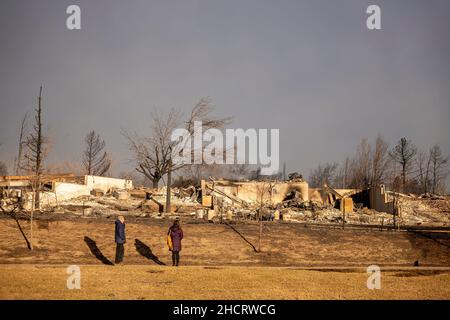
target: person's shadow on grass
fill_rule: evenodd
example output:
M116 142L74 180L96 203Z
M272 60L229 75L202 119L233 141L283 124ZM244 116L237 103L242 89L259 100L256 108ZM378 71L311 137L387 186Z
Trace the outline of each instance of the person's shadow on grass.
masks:
M153 254L152 251L149 246L148 246L144 243L138 239L135 239L135 245L136 249L140 255L141 254L144 257L154 262L159 265L165 265L165 263L159 260L158 257Z
M85 235L84 240L89 248L93 255L104 264L107 265L115 265L107 258L106 258L97 246L95 241L92 239L86 236Z

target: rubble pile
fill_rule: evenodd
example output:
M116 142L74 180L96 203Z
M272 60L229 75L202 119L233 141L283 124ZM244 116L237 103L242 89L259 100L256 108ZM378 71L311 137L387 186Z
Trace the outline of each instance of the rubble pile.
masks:
M93 192L88 196L82 196L71 199L58 202L59 204L46 209L52 209L83 216L96 216L120 214L126 214L144 217L149 216L159 216L165 209L166 195L167 191L166 187L156 189L148 188L144 188L129 190L120 190L114 189L106 193ZM173 213L192 213L196 209L202 207L196 199L196 193L176 188L171 188L171 205Z
M258 220L296 222L311 224L328 224L379 225L393 225L395 212L395 220L402 225L415 226L421 225L446 227L450 225L450 197L430 194L419 195L394 193L381 186L366 190L336 189L326 185L322 188L310 189L300 173L291 173L287 181L274 181L268 180L248 181L212 180L207 182L203 180L200 187L170 188L170 212L166 211L167 187L155 188L133 188L131 180L89 176L82 178L71 175L53 177L49 177L45 187L40 193L39 211L44 212L65 213L83 217L98 217L122 214L144 217L161 218L165 216L182 215L211 221L234 220ZM0 186L0 207L6 213L18 209L29 212L32 193L29 187L29 181L16 176L8 180L4 180ZM398 206L393 210L394 202Z
M403 223L413 225L420 225L424 224L429 225L439 225L446 226L450 225L450 200L444 198L446 197L424 197L420 196L415 198L405 198L399 199L400 214L400 218Z

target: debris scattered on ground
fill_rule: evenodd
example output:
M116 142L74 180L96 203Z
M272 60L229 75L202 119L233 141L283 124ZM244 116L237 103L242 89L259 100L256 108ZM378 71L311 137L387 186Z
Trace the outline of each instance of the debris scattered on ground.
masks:
M301 174L295 172L290 174L288 181L253 181L237 182L226 180L216 180L202 181L201 186L189 186L185 188L171 188L170 193L171 210L166 214L167 187L155 188L132 188L132 181L119 179L89 176L79 177L68 175L53 177L46 177L46 189L41 193L46 201L41 201L40 212L64 213L82 217L110 216L121 214L143 217L182 216L211 221L236 220L257 220L295 222L315 224L343 224L345 219L345 224L393 226L394 219L400 224L413 226L422 225L446 227L450 225L450 197L432 194L417 195L396 193L384 190L384 186L366 191L347 189L334 189L325 185L323 189L309 189ZM0 205L5 213L20 207L27 212L26 206L30 201L29 176L22 179L15 175L12 180L5 180L0 186ZM399 199L396 217L392 212L382 212L375 210L362 200L365 195L367 203L371 201L368 197L369 193L374 193L386 201L380 208L388 208L387 204L391 203L393 198ZM341 205L350 201L350 208Z

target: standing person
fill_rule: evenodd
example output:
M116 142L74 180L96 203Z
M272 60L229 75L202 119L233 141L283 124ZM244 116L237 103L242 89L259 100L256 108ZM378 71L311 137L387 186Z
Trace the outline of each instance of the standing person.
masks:
M183 238L183 232L181 228L179 223L179 219L177 218L169 229L168 234L170 237L172 241L172 258L173 266L178 266L180 258L179 253L181 250L181 241Z
M125 231L125 220L124 216L121 215L120 214L115 222L115 232L116 252L115 263L117 264L121 264L123 260L124 254L124 243L126 242Z

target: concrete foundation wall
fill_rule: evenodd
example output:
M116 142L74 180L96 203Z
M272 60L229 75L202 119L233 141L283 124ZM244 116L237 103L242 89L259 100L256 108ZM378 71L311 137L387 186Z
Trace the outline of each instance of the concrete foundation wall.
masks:
M215 183L214 188L234 197L245 201L251 203L259 202L261 199L261 195L264 194L263 199L264 202L268 202L275 204L282 202L290 191L296 190L300 193L301 199L306 202L309 198L308 189L308 182L292 182L288 181L278 182L251 181L247 182L227 182L219 182Z
M385 185L381 185L376 187L372 187L370 190L370 208L380 212L393 213L394 210L393 201L389 201L389 199L385 189Z
M91 188L87 187L89 186L76 184L68 183L55 182L54 189L58 200L63 200L70 199L76 197L90 195Z
M85 176L85 184L90 190L97 189L102 189L106 194L109 190L113 188L120 189L132 189L133 185L131 180L114 178L95 176L91 176L87 175L89 176Z
M85 185L69 183L58 182L54 182L53 187L53 192L49 192L45 191L40 193L40 200L41 206L47 206L56 205L58 201L62 201L83 196L89 196L91 190Z
M345 213L349 213L353 212L353 207L354 209L353 202L352 198L342 198L344 199L340 199L340 210Z
M121 179L95 176L84 176L84 184L75 183L59 182L56 181L52 182L52 191L44 191L40 192L40 205L41 207L56 205L58 201L62 201L84 196L90 196L92 189L100 189L105 193L114 188L117 189L132 189L132 180ZM27 192L25 195L25 202L24 207L26 210L30 210L32 206L32 192Z

